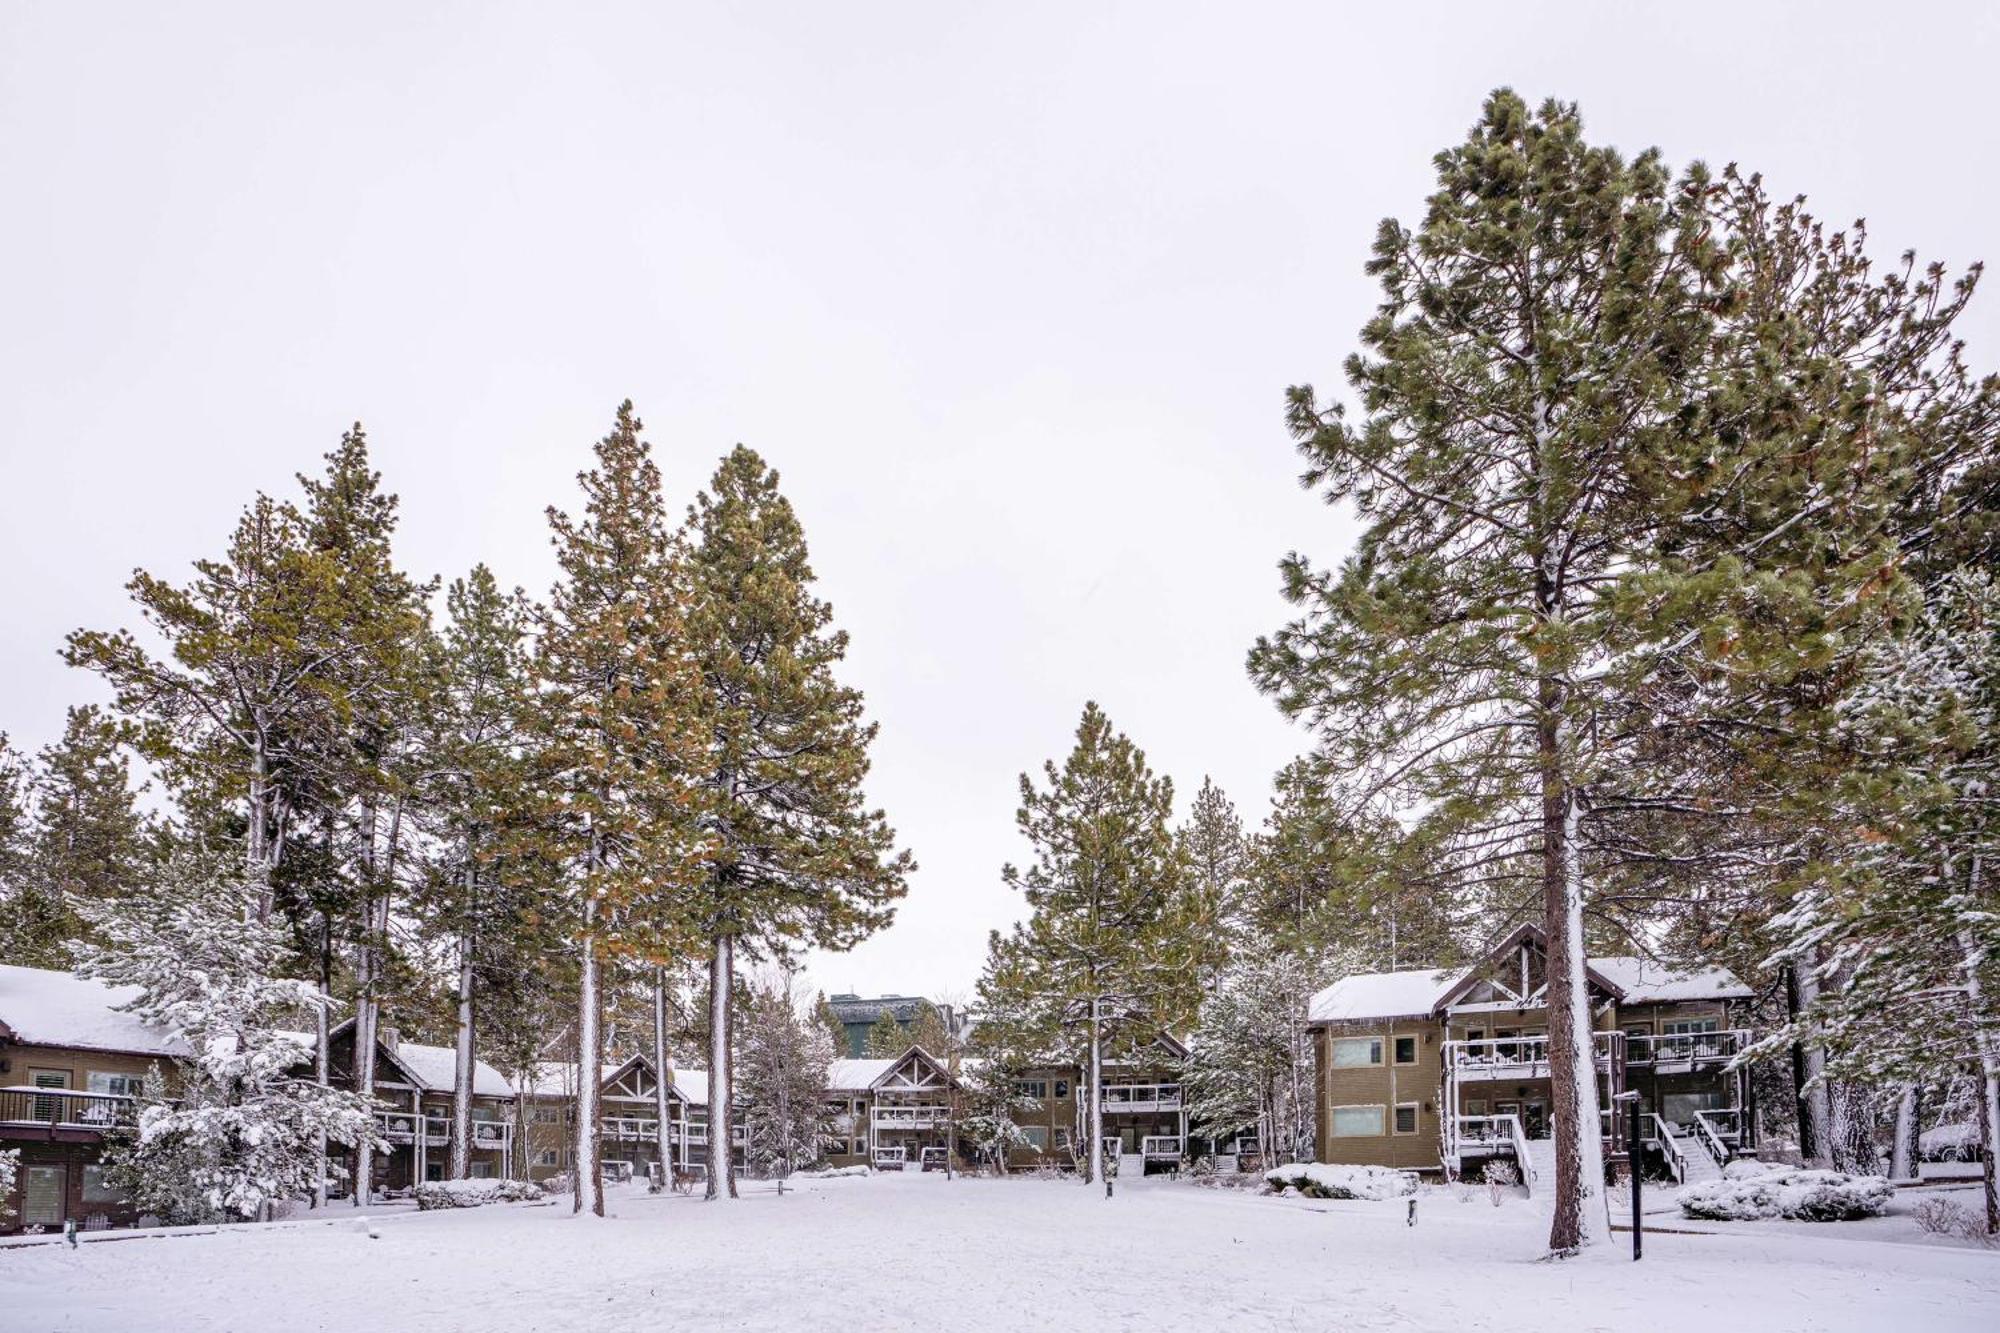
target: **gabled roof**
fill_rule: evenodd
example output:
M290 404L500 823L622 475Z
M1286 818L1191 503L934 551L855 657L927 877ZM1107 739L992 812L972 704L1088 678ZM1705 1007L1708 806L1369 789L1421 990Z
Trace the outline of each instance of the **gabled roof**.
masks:
M1540 943L1544 938L1538 926L1522 925L1491 950L1479 965L1455 969L1419 969L1350 975L1314 995L1307 1020L1313 1024L1433 1017L1480 978L1483 967L1527 942ZM1586 958L1586 979L1622 1003L1653 1003L1689 1000L1748 998L1754 993L1724 968L1676 970L1655 962L1629 957L1605 956Z
M577 1079L577 1064L565 1061L545 1061L537 1065L526 1089L528 1095L542 1097L569 1097L575 1095ZM690 1069L675 1065L669 1093L691 1106L707 1107L709 1098L709 1080L707 1070L699 1068ZM640 1054L617 1065L606 1065L601 1068L599 1090L636 1065L651 1070L651 1058Z
M1623 1002L1631 1004L1754 998L1755 992L1726 968L1673 969L1654 960L1628 956L1601 956L1590 959L1591 965L1605 975L1623 994Z
M827 1086L829 1092L862 1092L876 1090L886 1085L897 1070L913 1060L922 1061L938 1079L949 1082L951 1078L945 1065L920 1046L913 1044L895 1058L837 1059L828 1067Z
M383 1041L378 1027L377 1047L417 1090L436 1093L452 1093L456 1085L456 1051L452 1048L399 1040L394 1047ZM510 1098L516 1095L516 1088L497 1068L475 1057L474 1094L481 1097ZM357 1021L351 1016L330 1029L330 1039L353 1032ZM314 1040L311 1034L296 1034L304 1038L309 1051Z
M138 998L139 988L112 985L61 971L0 964L0 1027L14 1042L158 1057L186 1057L191 1050L179 1037L120 1008Z

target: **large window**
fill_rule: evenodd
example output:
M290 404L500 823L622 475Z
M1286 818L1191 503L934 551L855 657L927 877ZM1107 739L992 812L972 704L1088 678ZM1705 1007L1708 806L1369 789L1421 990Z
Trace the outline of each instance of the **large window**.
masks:
M1377 1105L1362 1106L1338 1106L1331 1108L1331 1133L1333 1137L1364 1137L1381 1136L1384 1131L1384 1107Z
M1045 1151L1048 1145L1048 1131L1046 1126L1027 1126L1021 1128L1029 1145L1038 1152Z
M86 1203L113 1203L122 1201L126 1196L121 1191L107 1181L104 1166L97 1164L85 1164L82 1169L82 1200Z
M561 1108L548 1106L535 1106L531 1112L532 1123L543 1124L550 1124L561 1123L563 1119Z
M1020 1080L1015 1083L1015 1094L1019 1097L1040 1100L1046 1100L1048 1095L1048 1085L1046 1080Z
M93 1070L87 1074L87 1092L124 1096L139 1096L142 1090L142 1077L137 1075Z
M1384 1040L1379 1037L1335 1038L1331 1044L1331 1065L1335 1068L1345 1068L1379 1066L1383 1063Z

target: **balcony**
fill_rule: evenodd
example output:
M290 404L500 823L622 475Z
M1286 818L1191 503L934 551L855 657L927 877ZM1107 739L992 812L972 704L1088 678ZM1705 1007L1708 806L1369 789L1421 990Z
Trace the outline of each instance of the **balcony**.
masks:
M1141 1153L1147 1160L1162 1160L1178 1162L1183 1154L1183 1140L1178 1136L1143 1136L1141 1140Z
M1180 1111L1182 1104L1182 1088L1176 1083L1142 1084L1133 1083L1105 1084L1102 1090L1102 1109L1106 1114Z
M941 1105L877 1105L872 1112L872 1121L877 1130L918 1130L932 1128L946 1123L950 1118L949 1108Z
M1688 1072L1696 1068L1727 1063L1752 1043L1752 1034L1743 1028L1692 1033L1653 1035L1635 1034L1627 1037L1626 1065L1648 1067L1659 1073Z
M1548 1037L1544 1036L1523 1036L1495 1039L1446 1041L1443 1045L1443 1058L1451 1074L1460 1081L1508 1081L1549 1077ZM1608 1071L1622 1034L1601 1032L1593 1035L1598 1068Z
M452 1140L452 1123L449 1118L430 1113L388 1110L379 1110L374 1114L378 1130L391 1144L446 1145ZM474 1119L471 1124L470 1146L476 1150L505 1151L511 1143L513 1128L508 1122Z
M136 1124L137 1099L127 1096L17 1085L0 1088L0 1132L18 1136L25 1131L36 1137L58 1137L58 1130L70 1134L101 1134L105 1131Z

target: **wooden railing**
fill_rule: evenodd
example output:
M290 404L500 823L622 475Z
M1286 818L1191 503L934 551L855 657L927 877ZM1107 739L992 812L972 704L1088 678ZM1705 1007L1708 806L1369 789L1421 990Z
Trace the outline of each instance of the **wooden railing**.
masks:
M1735 1136L1739 1113L1735 1110L1719 1111L1704 1111L1694 1112L1694 1123L1697 1134L1719 1166L1727 1165L1734 1151L1730 1142ZM1710 1117L1726 1118L1730 1127L1724 1131Z
M129 1096L17 1085L0 1088L0 1124L42 1126L103 1131L136 1123L137 1100Z
M1509 1078L1546 1076L1549 1063L1547 1035L1473 1040L1454 1040L1443 1042L1443 1059L1459 1078ZM1592 1035L1595 1057L1600 1067L1609 1067L1623 1038L1621 1033L1599 1032Z
M1654 1133L1676 1183L1685 1183L1688 1169L1686 1151L1673 1126L1656 1113L1650 1116Z
M949 1107L940 1105L889 1105L877 1105L872 1112L873 1123L880 1128L914 1129L929 1128L946 1122L950 1119Z
M1627 1065L1725 1063L1751 1044L1752 1034L1746 1029L1724 1029L1706 1032L1654 1035L1632 1034L1627 1037Z

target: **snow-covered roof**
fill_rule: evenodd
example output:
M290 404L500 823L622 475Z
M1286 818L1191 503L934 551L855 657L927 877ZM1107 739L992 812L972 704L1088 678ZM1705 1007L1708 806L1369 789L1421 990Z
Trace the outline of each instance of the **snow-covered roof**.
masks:
M575 1094L577 1083L576 1064L558 1061L538 1063L526 1088L529 1095L547 1097L567 1097ZM709 1081L707 1069L675 1066L673 1073L672 1089L689 1105L705 1107L708 1103ZM603 1066L599 1085L625 1067L620 1064Z
M452 1091L456 1085L456 1052L451 1048L402 1041L394 1049L395 1055L420 1081L428 1091ZM495 1068L483 1060L475 1060L474 1094L483 1097L509 1098L515 1095L513 1085Z
M1754 992L1725 968L1672 969L1655 961L1629 956L1596 956L1589 959L1590 965L1622 992L1623 1003L1658 1003L1751 998Z
M1308 1020L1315 1023L1430 1016L1444 996L1467 975L1466 969L1418 969L1389 972L1357 974L1346 977L1313 995Z
M138 988L114 986L61 971L0 964L0 1020L18 1042L152 1056L175 1057L189 1055L189 1048L177 1037L118 1008L138 998Z
M893 1058L836 1059L830 1064L827 1078L827 1086L830 1091L862 1092L868 1090L895 1065L900 1061Z

